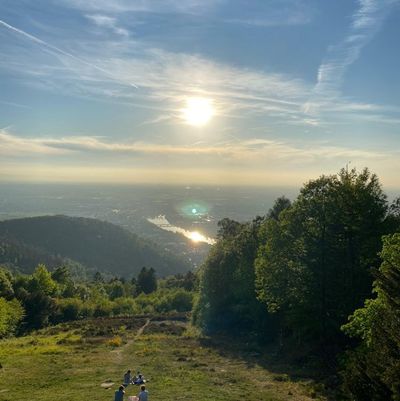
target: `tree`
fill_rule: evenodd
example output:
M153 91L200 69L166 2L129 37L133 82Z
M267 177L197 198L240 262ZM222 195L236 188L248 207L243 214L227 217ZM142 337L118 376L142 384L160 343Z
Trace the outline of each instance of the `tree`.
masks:
M24 310L20 302L15 299L8 301L5 299L0 297L0 338L13 334L17 328L24 315Z
M51 274L43 264L39 264L32 275L29 284L29 289L31 293L39 294L43 295L50 296L54 295L57 289L57 283L53 279Z
M143 267L140 272L137 278L137 289L139 293L142 292L146 294L156 291L157 287L157 281L155 273L155 270L152 268L147 269L146 267Z
M400 197L397 197L397 198L393 200L389 207L387 218L388 233L389 232L394 233L400 231Z
M279 311L283 324L299 339L316 341L322 345L337 341L340 337L340 327L355 308L360 307L370 291L372 282L371 267L379 266L378 253L385 228L385 218L387 211L387 201L377 178L366 169L359 173L354 169L350 171L342 169L336 176L323 176L306 184L292 206L279 213L278 218L267 219L265 230L266 234L264 242L260 247L256 264L258 295L272 313Z
M12 277L11 273L7 270L3 268L0 268L0 297L2 297L9 300L13 298L14 294L14 290L12 284Z
M355 311L350 317L348 323L341 328L351 337L359 339L360 343L356 349L347 353L345 360L344 377L344 387L351 397L357 401L369 400L374 401L400 401L400 263L400 233L384 236L381 256L383 261L379 270L376 274L376 279L374 283L374 291L378 297L366 301L364 307Z
M25 289L18 292L26 313L25 321L28 328L38 328L46 326L50 323L57 313L57 305L54 297L57 290L57 283L52 279L51 274L44 265L38 265L31 277L27 280Z
M258 246L258 233L261 220L257 219L251 223L243 224L225 219L220 224L219 240L210 252L200 271L200 292L199 299L194 309L193 318L194 323L208 333L223 331L230 334L234 331L239 333L262 332L268 319L268 315L262 304L257 300L255 290L255 281L254 262Z
M117 298L124 297L125 295L125 289L124 285L121 281L117 280L113 280L110 284L108 284L107 288L109 296L110 299L113 300Z
M279 219L279 216L282 211L288 209L291 205L291 201L287 198L284 196L280 196L282 197L277 198L272 208L268 211L267 216L267 218L277 220Z
M62 267L57 267L51 274L52 279L58 283L64 285L66 285L70 280L71 275L70 274L69 269L65 266L60 266Z
M96 283L104 283L105 281L103 275L99 272L98 271L94 274L93 281Z

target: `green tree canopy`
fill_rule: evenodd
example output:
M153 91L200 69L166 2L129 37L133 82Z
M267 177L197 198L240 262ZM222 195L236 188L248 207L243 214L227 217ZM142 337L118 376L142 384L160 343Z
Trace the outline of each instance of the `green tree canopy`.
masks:
M325 343L340 335L340 327L355 308L361 306L370 291L372 282L371 268L379 266L378 252L381 245L381 237L384 232L387 209L387 202L377 177L366 169L359 173L354 169L350 171L342 169L339 174L332 176L323 176L306 184L291 207L279 213L278 218L267 219L265 242L261 244L256 262L258 295L271 312L279 311L285 325L301 338L319 339L320 343Z
M137 278L137 289L139 293L142 292L146 294L153 292L157 289L157 281L155 273L155 270L152 268L147 269L146 267L143 267L140 272Z
M18 326L24 315L24 310L21 304L18 300L14 299L10 301L0 297L0 338L13 334Z
M258 246L258 235L261 219L256 219L251 223L243 224L225 219L220 224L219 241L212 249L200 271L200 295L194 311L193 319L195 323L207 332L223 331L232 333L232 330L243 333L258 331L264 335L263 329L268 316L267 312L261 303L257 300L255 290L255 282L254 261Z
M370 400L375 401L400 401L400 264L400 232L384 237L381 255L383 262L375 277L374 290L378 297L366 301L364 308L356 310L349 318L349 323L343 326L345 333L352 337L360 339L361 342L357 349L348 353L344 373L344 382L345 388L352 398L358 401Z
M12 284L12 277L11 273L7 270L3 268L0 267L0 297L6 298L7 299L11 299L14 295L14 290Z

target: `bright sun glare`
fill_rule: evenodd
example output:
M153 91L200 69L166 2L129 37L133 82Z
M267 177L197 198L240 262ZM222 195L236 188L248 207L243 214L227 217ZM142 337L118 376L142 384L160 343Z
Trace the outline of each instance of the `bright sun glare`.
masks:
M195 232L191 232L189 236L190 236L190 238L193 242L197 242L204 241L205 239L205 237L201 234L199 232L193 231Z
M186 107L182 109L182 117L185 121L187 123L194 126L202 126L207 124L215 114L215 110L211 99L203 98L198 98L192 97L186 99Z

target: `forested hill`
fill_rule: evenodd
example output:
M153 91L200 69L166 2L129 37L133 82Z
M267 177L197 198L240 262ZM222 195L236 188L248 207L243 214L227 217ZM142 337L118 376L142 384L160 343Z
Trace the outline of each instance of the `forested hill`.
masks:
M8 263L27 272L32 272L38 262L47 263L51 265L58 264L65 259L76 261L92 270L110 273L127 277L136 276L143 266L153 267L159 276L163 276L188 271L190 266L182 260L167 252L151 242L140 238L136 235L120 227L110 223L94 219L62 216L43 216L37 217L8 220L0 222L0 263Z

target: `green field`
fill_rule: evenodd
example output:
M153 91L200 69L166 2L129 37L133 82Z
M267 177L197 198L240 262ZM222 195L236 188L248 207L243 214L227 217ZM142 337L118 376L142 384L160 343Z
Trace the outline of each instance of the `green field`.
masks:
M149 380L147 385L150 401L176 400L199 401L248 401L287 400L300 401L314 399L326 399L315 393L313 381L286 374L283 367L278 367L260 356L259 351L247 345L240 346L200 337L186 329L186 323L181 320L142 317L134 318L97 319L52 327L29 336L0 341L0 401L112 401L114 392L122 380L123 374L127 369L142 371ZM137 395L137 387L129 386L126 395ZM104 389L106 383L115 383L110 389Z

